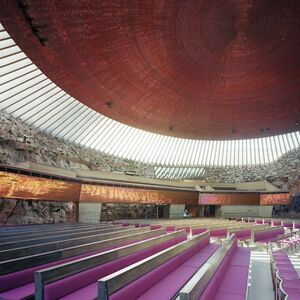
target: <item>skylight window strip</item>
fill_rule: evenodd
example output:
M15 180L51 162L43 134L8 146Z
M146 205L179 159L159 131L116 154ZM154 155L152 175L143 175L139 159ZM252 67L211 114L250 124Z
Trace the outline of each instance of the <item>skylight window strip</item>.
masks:
M76 123L75 126L70 126L70 128L67 132L62 135L62 138L65 139L71 140L71 137L81 129L84 125L89 117L92 113L93 112L89 107L85 106L85 110L84 111L79 118L78 118Z
M24 102L19 108L15 110L15 114L17 111L20 118L29 112L32 114L36 114L35 113L34 111L42 104L46 105L45 102L47 102L50 98L53 102L53 97L54 97L62 90L58 90L56 86L54 84L53 86L49 85L48 88L50 88L40 95L36 96L35 98L31 99L27 102L23 101ZM24 109L24 112L18 112L20 109ZM37 104L33 105L34 102L37 102ZM27 109L24 108L28 107L27 108Z
M39 121L42 121L42 123L36 125L39 127L46 126L46 127L42 129L45 130L48 134L51 130L50 128L54 126L61 121L60 118L62 118L65 114L67 112L71 109L76 105L76 101L71 97L66 95L63 95L59 100L54 103L59 102L58 104L53 107L49 105L48 107L43 109L45 112L42 116ZM52 116L48 114L51 108L51 112L52 112L56 111L55 115ZM60 100L64 97L68 97L65 99L68 100L63 102ZM44 121L41 120L45 117L46 117Z
M10 39L6 39L0 40L0 48L4 48L9 47L15 45L14 41L13 40L9 38Z
M132 133L134 130L135 129L128 126L123 126L125 127L125 131L120 140L120 141L117 142L119 143L115 143L115 149L113 153L115 155L119 157L121 157L120 153L124 147L125 143L125 141L127 141L129 137Z
M158 164L162 165L168 161L169 153L170 153L171 145L173 140L169 137L166 137L167 142L164 148L164 151L162 151L162 154L160 159L158 159Z
M118 149L118 144L122 142L121 141L126 133L126 129L127 130L129 129L125 126L121 126L121 128L117 133L117 135L115 139L110 142L107 149L104 150L108 153L112 153L115 154L117 147Z
M118 123L114 123L111 128L110 130L106 130L105 134L102 137L102 149L105 153L109 153L106 150L110 143L113 143L121 128L122 128L122 124Z
M30 123L34 125L37 122L43 119L46 115L51 118L51 116L49 116L49 111L52 113L55 109L57 107L60 105L62 105L62 103L60 103L56 106L51 108L51 106L59 101L64 97L66 97L66 101L67 100L72 98L65 93L61 91L59 91L53 95L48 99L47 99L43 102L38 103L38 104L36 107L40 109L34 114L29 116L28 118L24 119L24 122L26 122ZM35 116L37 115L39 116L36 120L28 122ZM45 107L44 105L46 102L47 106ZM49 104L48 102L49 99Z
M15 63L19 61L28 59L26 55L22 52L16 52L18 53L13 53L0 58L0 68L5 67Z
M11 48L16 50L15 52L6 50L7 51L2 51L0 50L1 51L0 54L0 63L1 65L1 60L7 59L11 57L15 57L14 56L19 54L23 54L23 52L16 48ZM4 52L9 52L7 53Z
M289 140L290 140L292 145L292 149L296 149L297 148L296 139L295 141L293 133L289 133L288 136Z
M136 142L135 140L135 145L132 149L131 155L128 157L132 160L136 160L137 155L138 157L138 153L139 153L144 140L144 133L142 131L138 130L137 137Z
M300 143L299 132L293 132L292 135L296 144L296 147L300 147Z
M12 46L1 48L0 49L0 59L2 59L9 55L13 55L15 53L21 52L21 49L16 45L12 45Z
M101 138L103 132L106 130L107 126L112 123L112 120L104 116L103 117L97 127L98 129L94 136L90 138L89 143L90 143L89 146L94 149L96 149L96 146Z
M24 61L20 64L16 65L14 65L15 68L12 68L14 66L9 66L11 67L6 69L7 70L2 69L0 74L0 78L7 78L9 76L13 76L15 72L17 72L21 70L28 69L28 68L34 66L35 68L35 65L28 60L29 61Z
M80 142L83 138L87 136L94 127L96 122L99 117L98 113L95 111L91 110L92 115L83 126L70 137L70 139L73 143L77 143L80 144Z
M25 85L25 87L27 82L30 86L36 78L43 77L44 79L44 77L42 73L37 73L39 74L29 74L34 76L31 77L30 75L29 78L22 78L22 82L21 80L15 85L13 85L9 87L8 86L6 90L1 91L1 94L7 93L9 91L20 89L22 90L22 85Z
M107 120L107 118L106 117L102 115L98 115L97 119L96 117L96 122L92 124L92 128L89 128L89 130L86 135L85 135L77 142L80 144L91 148L92 149L93 149L91 139L95 139L97 132L99 135L99 132L98 127L100 130L102 122L106 122Z
M108 129L110 131L114 124L114 122L112 119L108 119L106 116L105 119L101 122L101 126L97 136L94 140L92 144L91 145L94 149L98 150L101 149L101 145L103 136L104 136Z
M56 126L52 129L49 130L49 134L51 134L55 135L54 131L55 132L57 131L57 135L58 134L61 132L57 130L61 128L66 128L67 125L70 124L70 119L71 121L73 117L82 107L81 103L76 103L78 102L74 101L74 106L73 106L68 110L65 112L61 118L56 120ZM68 123L67 121L68 119Z
M29 75L34 72L39 71L39 72L41 71L33 66L35 65L32 65L33 68L27 70L26 68L25 70L21 69L22 70L18 73L20 74L14 74L13 72L13 76L8 76L5 78L6 82L5 80L4 82L4 77L0 77L1 79L0 78L1 85L4 85L14 81L17 80L21 79L22 77L25 78L25 76ZM2 80L3 78L3 82ZM19 76L16 76L17 75Z
M11 103L5 109L18 102L20 102L28 97L30 97L36 93L50 85L54 84L46 78L35 84L34 84L25 89L18 92L14 94L13 93L8 97L0 101L0 103L7 102L5 101L10 101ZM13 100L16 99L17 97L17 100Z

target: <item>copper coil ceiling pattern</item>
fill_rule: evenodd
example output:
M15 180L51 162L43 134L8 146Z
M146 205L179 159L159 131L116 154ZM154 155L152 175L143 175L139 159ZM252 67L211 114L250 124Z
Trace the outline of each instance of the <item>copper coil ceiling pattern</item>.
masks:
M2 24L27 56L55 83L70 95L101 114L131 126L159 134L184 138L218 140L264 137L296 131L295 124L300 118L300 2L292 0L281 1L277 0L180 0L174 1L160 0L152 1L130 0L75 1L59 0L14 1L10 0L0 0L1 5L0 16Z

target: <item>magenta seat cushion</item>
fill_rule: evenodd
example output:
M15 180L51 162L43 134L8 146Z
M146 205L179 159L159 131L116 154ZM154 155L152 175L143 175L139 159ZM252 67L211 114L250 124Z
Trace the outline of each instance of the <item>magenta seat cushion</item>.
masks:
M159 267L147 273L143 276L125 286L111 295L110 296L110 300L130 300L138 298L159 281L163 278L169 273L180 265L180 260L179 256L176 256Z
M192 235L196 235L206 231L206 228L193 228L192 231Z
M99 278L105 276L110 273L114 272L121 268L118 261L114 261L92 269L87 272L81 272L72 276L70 276L58 281L56 281L45 286L44 289L45 300L57 299L66 295L87 285L92 283L94 277ZM94 280L95 281L98 279Z
M213 300L215 297L217 293L218 288L218 284L216 278L213 277L210 281L208 285L205 289L201 296L200 295L199 300Z
M30 283L8 291L0 293L0 299L10 300L14 300L26 298L29 295L33 295L35 290L35 286L33 282L31 283Z
M247 267L230 266L227 270L219 288L219 292L232 293L240 295L246 297L247 285L248 271L248 267Z
M163 300L170 300L176 293L193 275L197 270L197 268L188 267L180 266L175 270L162 279L156 284L139 297L136 299L143 300L152 300L156 299Z
M97 282L95 282L78 290L65 296L60 298L60 300L75 300L92 299L96 299L98 295L98 287Z
M205 262L206 262L209 257L219 248L219 245L215 244L209 244L209 245L199 252L194 255L186 261L183 264L183 266L191 267L195 267L200 266Z

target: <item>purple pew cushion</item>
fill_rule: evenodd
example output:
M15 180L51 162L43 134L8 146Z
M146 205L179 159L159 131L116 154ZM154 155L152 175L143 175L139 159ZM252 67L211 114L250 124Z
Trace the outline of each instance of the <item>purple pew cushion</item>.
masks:
M208 229L204 228L193 228L192 231L192 235L197 235L206 231Z
M218 284L216 278L213 277L209 282L207 286L202 294L199 298L199 300L213 300L216 296L218 288Z
M148 300L155 299L158 294L160 300L167 300L171 299L194 274L207 260L214 252L219 246L214 244L212 248L211 245L206 246L203 250L199 249L201 247L196 247L197 250L195 254L187 260L179 267L157 283L145 293L138 298L140 300ZM182 258L183 254L180 254L182 260L186 260ZM199 255L202 254L202 256Z
M30 283L14 289L0 293L0 299L10 300L14 300L23 299L30 295L34 294L35 287L33 281L32 283Z
M175 269L180 266L180 256L176 256L163 264L158 268L156 268L143 276L125 286L125 287L117 291L110 296L110 300L130 300L138 298L159 281L163 279L170 271Z
M227 235L227 229L216 229L211 231L210 230L210 235L213 237L223 237Z
M162 250L172 246L180 242L186 238L186 236L180 236L164 242L160 244L152 246L146 249L133 253L129 255L105 264L96 267L80 273L70 276L46 285L44 289L45 293L45 300L56 299L78 291L83 288L94 283L100 278L112 273L118 270L126 267L136 262L154 254ZM97 295L97 289L94 292L96 298Z
M143 300L151 300L159 298L159 300L168 300L172 298L176 293L193 275L197 270L197 268L190 267L180 266L172 272L162 279L156 284L139 297L136 299Z
M239 295L244 296L244 300L246 297L247 286L248 272L248 266L244 267L234 266L229 266L221 283L220 282L219 291L217 292L226 293L231 293Z
M75 300L92 299L96 299L97 297L97 282L95 282L91 284L82 288L74 292L58 299L62 300Z

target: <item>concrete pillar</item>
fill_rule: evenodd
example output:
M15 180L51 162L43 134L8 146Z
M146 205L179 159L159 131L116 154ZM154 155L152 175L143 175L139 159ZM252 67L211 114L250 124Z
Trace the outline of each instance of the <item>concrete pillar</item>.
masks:
M169 218L183 218L185 208L185 204L172 204L171 203L170 208Z
M102 203L79 203L79 212L78 210L79 222L82 223L99 223L100 221L100 215L101 211Z

